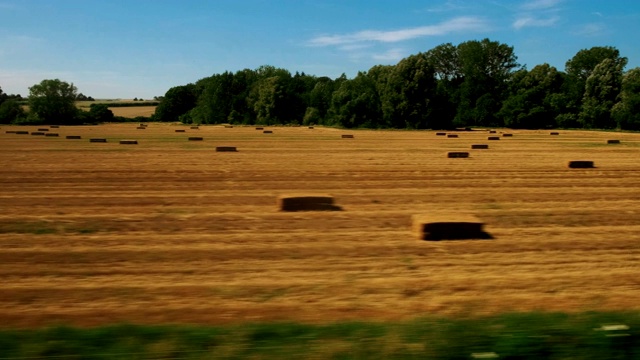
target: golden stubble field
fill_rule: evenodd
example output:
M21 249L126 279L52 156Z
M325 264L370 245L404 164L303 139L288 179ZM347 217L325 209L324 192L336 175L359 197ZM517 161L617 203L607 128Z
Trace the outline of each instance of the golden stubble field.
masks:
M429 131L350 131L322 128L273 128L273 135L247 127L202 126L197 130L178 125L152 124L144 131L131 124L53 128L60 138L4 133L21 128L3 126L0 130L0 317L1 327L28 327L62 323L86 326L117 322L216 324L284 320L309 322L402 320L428 315L473 316L510 311L567 311L640 309L640 134L575 131L561 131L559 136L550 136L548 131L509 131L515 136L487 142L487 131L460 132L457 139L438 136ZM444 212L471 212L484 221L494 240L419 241L411 231L412 214ZM344 211L283 213L276 210L276 196L289 193L332 194ZM594 160L596 169L568 169L568 160ZM470 151L469 159L447 159L446 151ZM214 147L237 146L238 153L216 153ZM119 139L138 139L139 145L119 145ZM490 144L489 150L469 150L471 144ZM89 137L106 137L109 143L89 143ZM187 136L203 136L204 142L187 141ZM620 145L606 145L606 139L621 139ZM66 140L65 135L82 135L82 140ZM355 139L340 139L346 133L355 134Z

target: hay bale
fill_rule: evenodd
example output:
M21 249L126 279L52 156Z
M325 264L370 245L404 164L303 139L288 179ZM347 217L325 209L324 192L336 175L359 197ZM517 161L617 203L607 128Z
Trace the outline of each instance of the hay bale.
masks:
M203 141L203 137L190 137L189 136L188 141Z
M176 129L175 132L178 133L183 133L187 131L183 129L182 129Z
M456 134L447 134L447 138L457 138L460 137Z
M199 129L199 126L191 126L190 129Z
M29 133L29 131L15 131L15 134L22 135L28 135Z
M616 139L612 140L607 140L607 144L619 144L622 142L619 140Z
M237 151L236 147L228 146L218 146L215 148L216 152L237 152Z
M314 126L309 126L308 129L314 129Z
M45 137L57 137L60 135L57 133L45 133Z
M233 126L231 125L226 125L223 127L228 128L233 128Z
M550 135L559 135L559 132L550 132Z
M417 214L412 216L413 228L414 233L422 240L452 240L475 239L492 239L491 235L483 230L484 223L474 216L469 214L443 213L441 214Z
M49 131L49 128L38 128L37 131L40 132L45 132Z
M271 130L264 130L263 133L266 134L271 134L274 132Z
M448 135L444 132L436 132L436 136L445 136Z
M341 138L354 138L354 135L350 134L343 134L342 133Z
M501 135L504 137L513 137L513 134L509 133L505 133Z
M107 139L103 138L90 138L89 141L91 143L106 143L107 141Z
M578 160L580 161L569 161L568 166L570 168L594 168L594 162L592 161Z
M487 144L472 144L471 147L471 149L489 149L489 145Z
M497 133L496 130L489 130L490 135L491 134L493 134Z
M136 140L120 140L119 143L122 144L137 145L138 143L138 141Z
M17 132L15 131L10 131L8 130L4 133L9 134L14 134Z
M146 126L139 126L135 129L144 129L142 130L146 129Z
M262 127L256 127L255 130L264 130L264 128Z
M447 155L448 158L467 158L469 157L469 153L467 152L448 152Z
M81 136L75 135L70 135L66 136L66 139L81 139Z
M149 125L142 123L140 123L139 126L142 127L146 127Z
M50 128L59 128L59 126L57 125L50 125Z
M316 194L310 195L303 194L301 195L284 195L279 197L277 201L278 209L281 211L335 211L342 209L338 206L334 205L334 200L332 196L328 195L320 195Z
M498 140L500 140L500 137L496 136L490 136L486 139L493 141Z
M43 132L38 131L36 132L31 132L31 135L40 136L44 136L45 133Z

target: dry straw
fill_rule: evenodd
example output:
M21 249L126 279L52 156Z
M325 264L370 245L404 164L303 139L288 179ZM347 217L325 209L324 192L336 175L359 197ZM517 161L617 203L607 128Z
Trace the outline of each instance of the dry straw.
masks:
M66 139L81 139L81 136L77 135L70 135L66 136Z
M436 132L436 136L445 136L448 135L444 132Z
M89 142L94 143L106 143L107 141L107 139L103 138L93 138L89 139Z
M188 141L203 141L203 137L190 137L189 136Z
M467 152L448 152L447 155L448 158L467 158L469 157L469 153Z
M340 138L354 138L354 135L350 134L344 134L340 136L342 137Z
M136 140L120 140L119 143L122 144L133 145L137 145L138 143L138 141Z
M457 138L460 137L456 134L449 134L448 133L447 138Z
M317 194L296 194L294 195L283 195L278 198L277 203L278 209L281 211L333 211L340 210L342 209L334 204L334 199L331 195Z
M483 229L484 223L476 217L470 214L448 213L442 213L438 214L421 214L413 215L412 220L413 231L420 240L452 240L475 239L488 239L492 238L490 234L486 233Z
M614 139L612 140L607 140L607 144L619 144L621 143L620 140Z
M486 139L491 140L500 140L500 137L496 136L490 136Z
M187 131L183 129L182 129L176 129L175 132L178 133L183 133Z
M45 133L45 136L48 137L59 137L59 134L57 133Z
M489 145L487 144L472 144L471 147L471 149L489 149Z
M570 168L594 168L594 162L592 161L578 160L580 161L569 161L568 166Z

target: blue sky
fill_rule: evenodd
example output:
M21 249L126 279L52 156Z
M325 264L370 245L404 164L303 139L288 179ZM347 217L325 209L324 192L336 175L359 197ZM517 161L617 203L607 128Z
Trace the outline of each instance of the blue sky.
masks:
M519 63L530 68L546 62L564 71L564 64L581 49L597 46L615 46L629 61L627 69L640 66L640 1L630 0L284 0L0 0L0 86L5 93L28 95L28 87L45 79L57 78L75 84L80 92L95 98L151 98L165 93L170 87L190 83L213 74L269 65L320 76L338 77L344 72L349 78L378 64L394 64L403 58L449 42L455 45L465 41L488 38L514 47Z

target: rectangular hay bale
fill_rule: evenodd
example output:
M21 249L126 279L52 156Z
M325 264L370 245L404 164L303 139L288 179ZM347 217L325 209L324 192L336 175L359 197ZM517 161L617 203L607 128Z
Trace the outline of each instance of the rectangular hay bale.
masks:
M45 133L45 137L57 137L60 135L57 133Z
M59 125L50 125L50 128L59 128Z
M483 230L484 223L476 217L469 214L447 213L441 213L439 214L419 214L413 215L412 220L413 232L422 240L452 240L475 239L488 239L493 238Z
M444 132L436 132L436 136L445 136L448 135Z
M509 133L505 133L501 135L504 137L513 137L513 134Z
M45 132L49 131L49 128L38 128L37 131L40 132Z
M188 141L203 141L203 137L188 137Z
M75 135L70 135L66 136L66 139L81 139L81 136Z
M490 136L486 139L493 141L498 140L500 140L500 137L496 136Z
M16 131L15 134L21 135L25 135L29 134L29 131Z
M107 139L103 138L90 138L89 141L91 143L106 143L107 141Z
M144 129L142 130L146 129L146 126L139 126L135 129Z
M237 151L236 147L228 146L218 146L215 148L216 152L237 152Z
M460 137L456 134L447 134L447 138L457 138Z
M285 195L278 197L277 203L279 211L331 211L340 210L340 207L334 205L334 200L332 196L323 194L303 194L297 195Z
M559 132L550 132L550 135L559 135Z
M183 129L182 129L176 129L175 132L178 133L183 133L187 131Z
M191 126L190 129L199 129L199 126Z
M36 131L38 132L31 132L31 135L40 136L44 136L45 133L40 131Z
M467 158L469 157L469 153L467 152L448 152L447 155L448 158Z
M120 140L119 143L122 144L126 144L133 145L133 144L137 145L138 143L138 141L136 140L128 140L124 139L126 140Z
M607 140L607 144L619 144L621 143L620 140L614 139L610 140Z
M16 132L17 131L12 131L8 130L4 133L9 134L15 134Z
M309 126L308 129L314 129L314 126Z
M594 168L594 163L593 161L579 160L577 161L569 161L568 166L570 168Z
M262 127L256 127L255 130L264 130L264 128Z
M472 144L471 147L471 149L489 149L489 145L487 144Z
M354 135L350 134L343 134L342 133L341 138L354 138Z
M271 134L274 132L271 130L263 130L263 133L266 134Z

